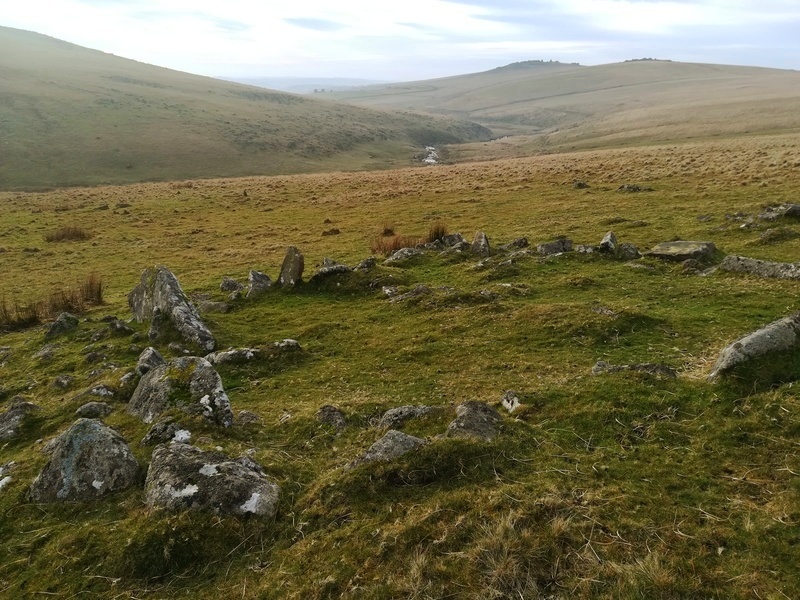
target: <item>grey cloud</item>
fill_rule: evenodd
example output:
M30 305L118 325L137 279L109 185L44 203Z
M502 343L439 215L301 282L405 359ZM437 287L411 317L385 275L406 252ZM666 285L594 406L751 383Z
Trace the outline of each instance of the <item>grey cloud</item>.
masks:
M302 28L317 31L334 31L344 28L342 24L327 20L314 18L288 18L284 21L290 24Z

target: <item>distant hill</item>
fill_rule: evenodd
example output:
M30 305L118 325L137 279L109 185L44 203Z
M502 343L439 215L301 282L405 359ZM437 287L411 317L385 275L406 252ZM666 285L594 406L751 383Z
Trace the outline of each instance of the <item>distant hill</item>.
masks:
M350 104L419 111L473 120L491 128L496 135L536 135L538 148L589 147L727 135L800 130L800 73L793 71L748 67L684 63L651 59L589 67L537 61L518 63L485 72L433 80L370 87L331 95Z
M132 61L30 32L0 26L0 188L9 188L165 180L201 177L293 173L325 170L378 168L409 164L414 152L424 145L487 139L491 133L479 125L448 119L367 109L201 77Z
M349 91L354 88L388 83L385 81L380 81L364 79L331 77L320 77L316 78L306 77L255 77L247 78L220 76L218 79L254 86L261 87L293 93L302 94L319 93L337 91Z

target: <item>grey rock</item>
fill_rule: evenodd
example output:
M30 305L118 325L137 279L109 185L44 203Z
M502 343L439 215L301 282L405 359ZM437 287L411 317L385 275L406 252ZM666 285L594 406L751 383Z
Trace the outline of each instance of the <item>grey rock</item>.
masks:
M109 386L105 384L101 384L94 386L88 390L87 395L102 397L113 397L115 394L115 390Z
M581 180L574 180L573 183L573 188L576 189L587 189L589 186L585 181Z
M109 329L112 335L117 336L128 336L133 334L134 330L123 321L115 318L109 324Z
M177 354L189 355L190 351L178 342L171 342L168 346L168 348L172 353Z
M235 420L237 425L245 425L258 424L262 422L262 420L260 416L253 412L245 410L242 410L237 413Z
M250 270L248 276L249 287L246 296L248 298L257 296L271 289L273 282L269 276L259 271L254 270Z
M406 422L412 419L419 418L428 414L435 410L433 407L422 405L407 405L390 409L385 412L380 419L378 425L382 427L393 428L402 426Z
M425 251L415 248L400 248L384 261L384 264L395 264L403 262L415 257L423 255Z
M93 419L102 418L112 413L114 409L108 404L104 402L89 402L78 408L75 413L77 417L82 418Z
M225 314L230 312L233 310L233 306L227 302L211 301L207 300L199 303L197 309L200 314L207 314L212 313Z
M452 247L457 245L466 243L466 241L460 233L455 233L451 234L447 234L440 239L445 247Z
M517 392L511 390L507 390L501 398L501 405L510 413L515 412L521 405Z
M317 411L317 420L322 423L333 427L338 430L343 430L346 426L346 419L344 413L337 407L330 405L324 405Z
M223 276L222 280L219 287L221 291L229 293L239 291L243 291L245 286L241 283L235 279L228 276Z
M383 286L381 291L386 297L391 298L397 296L399 293L399 286Z
M79 321L77 317L67 312L62 312L50 326L45 335L45 339L52 339L74 330L78 327Z
M483 402L468 401L456 407L456 418L447 426L446 437L467 437L490 441L497 435L501 421L501 417L497 410Z
M471 248L472 253L476 255L486 257L491 254L491 250L488 238L482 230L475 233Z
M191 433L176 422L171 416L167 418L160 420L153 424L139 444L149 446L168 442L185 443L191 439Z
M0 414L0 441L4 441L12 439L18 435L20 427L29 414L40 408L36 405L26 401L21 397L17 396L11 400L10 406L6 411Z
M726 374L754 360L777 353L783 353L796 350L800 342L800 312L791 316L775 321L760 329L747 335L724 348L720 354L709 377L713 379Z
M136 368L136 374L143 375L155 367L166 364L166 362L161 354L154 347L149 347L144 349L139 357Z
M574 249L577 253L584 254L592 254L600 251L598 246L596 246L583 244L579 244L574 247Z
M263 351L257 348L237 348L235 349L230 349L209 354L205 358L211 365L215 366L223 364L245 364L263 358Z
M213 351L216 343L214 337L202 321L196 310L190 303L175 276L165 267L160 266L146 269L142 274L140 282L128 296L128 303L137 321L151 321L150 338L155 340L161 335L163 326L168 322L179 332L186 341L196 345L208 352Z
M279 342L274 342L272 347L281 352L293 352L302 351L302 347L297 340L287 338Z
M700 241L672 241L658 244L644 255L659 259L680 262L690 259L694 259L704 261L711 259L716 251L716 247L712 242Z
M600 360L592 367L592 374L597 375L630 371L638 372L660 377L673 378L677 377L677 371L673 368L667 365L652 363L641 363L626 365L614 365L610 364L605 361Z
M223 387L220 376L209 362L203 358L195 357L180 357L155 367L143 375L127 406L128 413L138 417L146 423L150 423L163 412L173 406L180 406L199 412L215 424L227 427L234 421L229 399Z
M268 479L261 466L245 456L234 460L218 452L205 452L191 445L176 443L157 446L153 452L145 483L145 501L150 506L164 508L168 510L200 510L223 515L252 515L271 519L276 514L280 491L279 486Z
M653 191L653 189L649 187L644 187L637 184L622 184L617 190L621 192L633 193Z
M358 263L354 269L356 271L368 271L375 267L377 262L374 257L369 257L364 259Z
M542 255L552 255L572 251L572 241L567 238L561 238L554 241L540 244L537 245L537 252Z
M728 255L719 266L719 269L723 271L749 274L764 278L786 279L795 280L800 279L800 263L788 263L774 262L732 255Z
M61 346L57 344L47 344L32 356L35 358L43 362L51 361L57 351L61 349Z
M639 251L638 247L631 243L625 242L619 244L617 248L617 256L622 259L627 261L639 259L642 255Z
M402 456L427 444L425 440L412 436L396 430L389 430L383 437L378 440L360 457L348 465L348 468L353 468L359 465L374 462L389 462Z
M301 282L304 268L304 257L295 246L289 246L287 250L281 269L278 281L279 285L285 287L295 286Z
M599 244L598 251L602 253L611 254L616 254L617 248L618 243L617 238L613 231L608 231L605 235Z
M409 291L402 294L391 296L389 301L392 303L397 303L423 296L431 295L433 292L429 287L423 284L417 284Z
M65 390L72 386L74 382L74 377L66 374L62 374L55 377L53 381L52 386L56 388L61 390Z
M522 237L514 240L498 248L502 251L513 251L518 250L529 247L529 242L526 237Z
M109 493L127 488L135 484L139 471L138 464L124 439L113 430L94 419L77 419L70 428L59 436L53 446L50 459L31 485L28 496L31 501L39 503L50 503L62 501L90 501Z
M11 471L16 467L16 463L13 461L4 464L0 464L0 492L1 492L12 483L13 479L10 475Z
M351 272L353 269L345 265L336 262L330 259L325 258L322 265L311 278L310 282L315 283L333 275Z

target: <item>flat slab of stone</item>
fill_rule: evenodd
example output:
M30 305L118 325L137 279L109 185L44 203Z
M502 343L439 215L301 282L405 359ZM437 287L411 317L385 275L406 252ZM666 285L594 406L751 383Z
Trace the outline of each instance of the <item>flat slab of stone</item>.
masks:
M269 480L262 467L251 459L244 457L233 460L220 452L205 452L191 445L180 443L158 445L153 452L145 483L145 501L150 506L164 508L168 510L204 510L215 514L236 515L253 515L271 519L276 514L280 491L279 486Z
M483 402L468 401L456 407L456 418L447 426L446 437L467 437L490 441L497 435L501 421L501 416L497 410Z
M373 462L388 462L404 455L428 443L424 440L404 433L396 430L389 430L383 437L378 440L359 458L349 465L349 469L362 464Z
M379 426L391 428L398 427L410 420L422 417L430 413L435 410L433 407L424 405L406 405L387 410L382 416L379 422Z
M773 262L733 255L728 255L719 266L720 270L729 272L744 273L764 278L787 279L795 280L800 279L800 263L789 263Z
M659 243L644 255L663 260L682 262L689 259L694 259L702 261L711 259L716 251L716 248L713 242L703 241L673 241Z

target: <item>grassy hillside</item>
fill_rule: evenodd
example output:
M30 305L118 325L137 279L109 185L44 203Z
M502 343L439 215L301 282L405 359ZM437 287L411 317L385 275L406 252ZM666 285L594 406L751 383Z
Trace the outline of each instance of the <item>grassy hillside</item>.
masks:
M50 363L33 356L45 345L43 328L30 328L0 336L0 412L17 393L42 406L17 439L0 444L0 465L16 461L0 494L0 595L5 597L232 598L553 598L557 599L796 598L800 493L799 400L791 383L771 387L709 383L705 378L721 346L797 308L797 281L764 280L718 272L704 278L649 258L632 263L578 253L476 269L476 257L431 253L406 265L390 266L234 302L234 311L205 317L221 346L249 347L288 337L300 341L302 354L220 370L234 409L255 411L262 423L219 430L184 414L196 444L236 456L248 452L284 490L275 521L148 510L140 486L87 505L33 505L24 499L26 488L47 459L40 445L72 422L83 391L103 381L113 386L135 362L142 342L127 337L98 339L103 315L129 316L125 298L147 265L167 264L194 298L226 299L218 287L223 274L243 279L250 267L276 275L287 244L304 251L309 271L326 256L354 265L386 227L406 235L424 235L437 220L468 236L482 228L495 247L523 235L535 243L566 234L577 243L597 243L608 230L643 248L675 238L713 240L722 252L790 262L800 253L800 228L796 221L748 222L767 204L796 199L800 190L800 138L780 136L556 155L425 169L212 180L64 190L38 194L0 193L1 298L36 299L95 270L107 283L106 304L87 313L76 332L60 339ZM405 426L405 432L430 439L430 446L391 463L342 470L383 434L373 417L402 404L428 404L443 411ZM437 438L464 399L496 404L507 389L517 390L523 405L492 442ZM141 465L148 465L152 448L138 445L148 427L126 413L122 400L111 400L116 410L106 420L130 443ZM677 380L636 373L590 375L598 358L614 364L661 362L679 370ZM384 284L408 289L419 282L432 288L430 295L391 304L380 291ZM346 414L349 426L340 434L314 417L323 404L337 404ZM45 241L45 236L66 226L81 226L91 237L81 241ZM51 386L59 373L75 377L66 392ZM624 194L616 188L631 182L654 190ZM90 351L104 358L89 364Z
M523 150L517 142L513 148L518 153L629 145L745 134L797 131L800 126L800 72L760 68L656 61L634 61L623 63L586 67L532 63L469 75L399 85L370 87L361 91L333 94L338 98L353 104L420 110L474 120L488 126L498 135L536 135L526 141ZM482 150L454 148L450 158L503 156L500 143Z
M94 51L34 33L0 27L0 188L132 182L147 180L172 180L181 178L307 172L312 171L407 166L422 145L488 138L488 132L476 125L435 118L350 107L169 70Z

